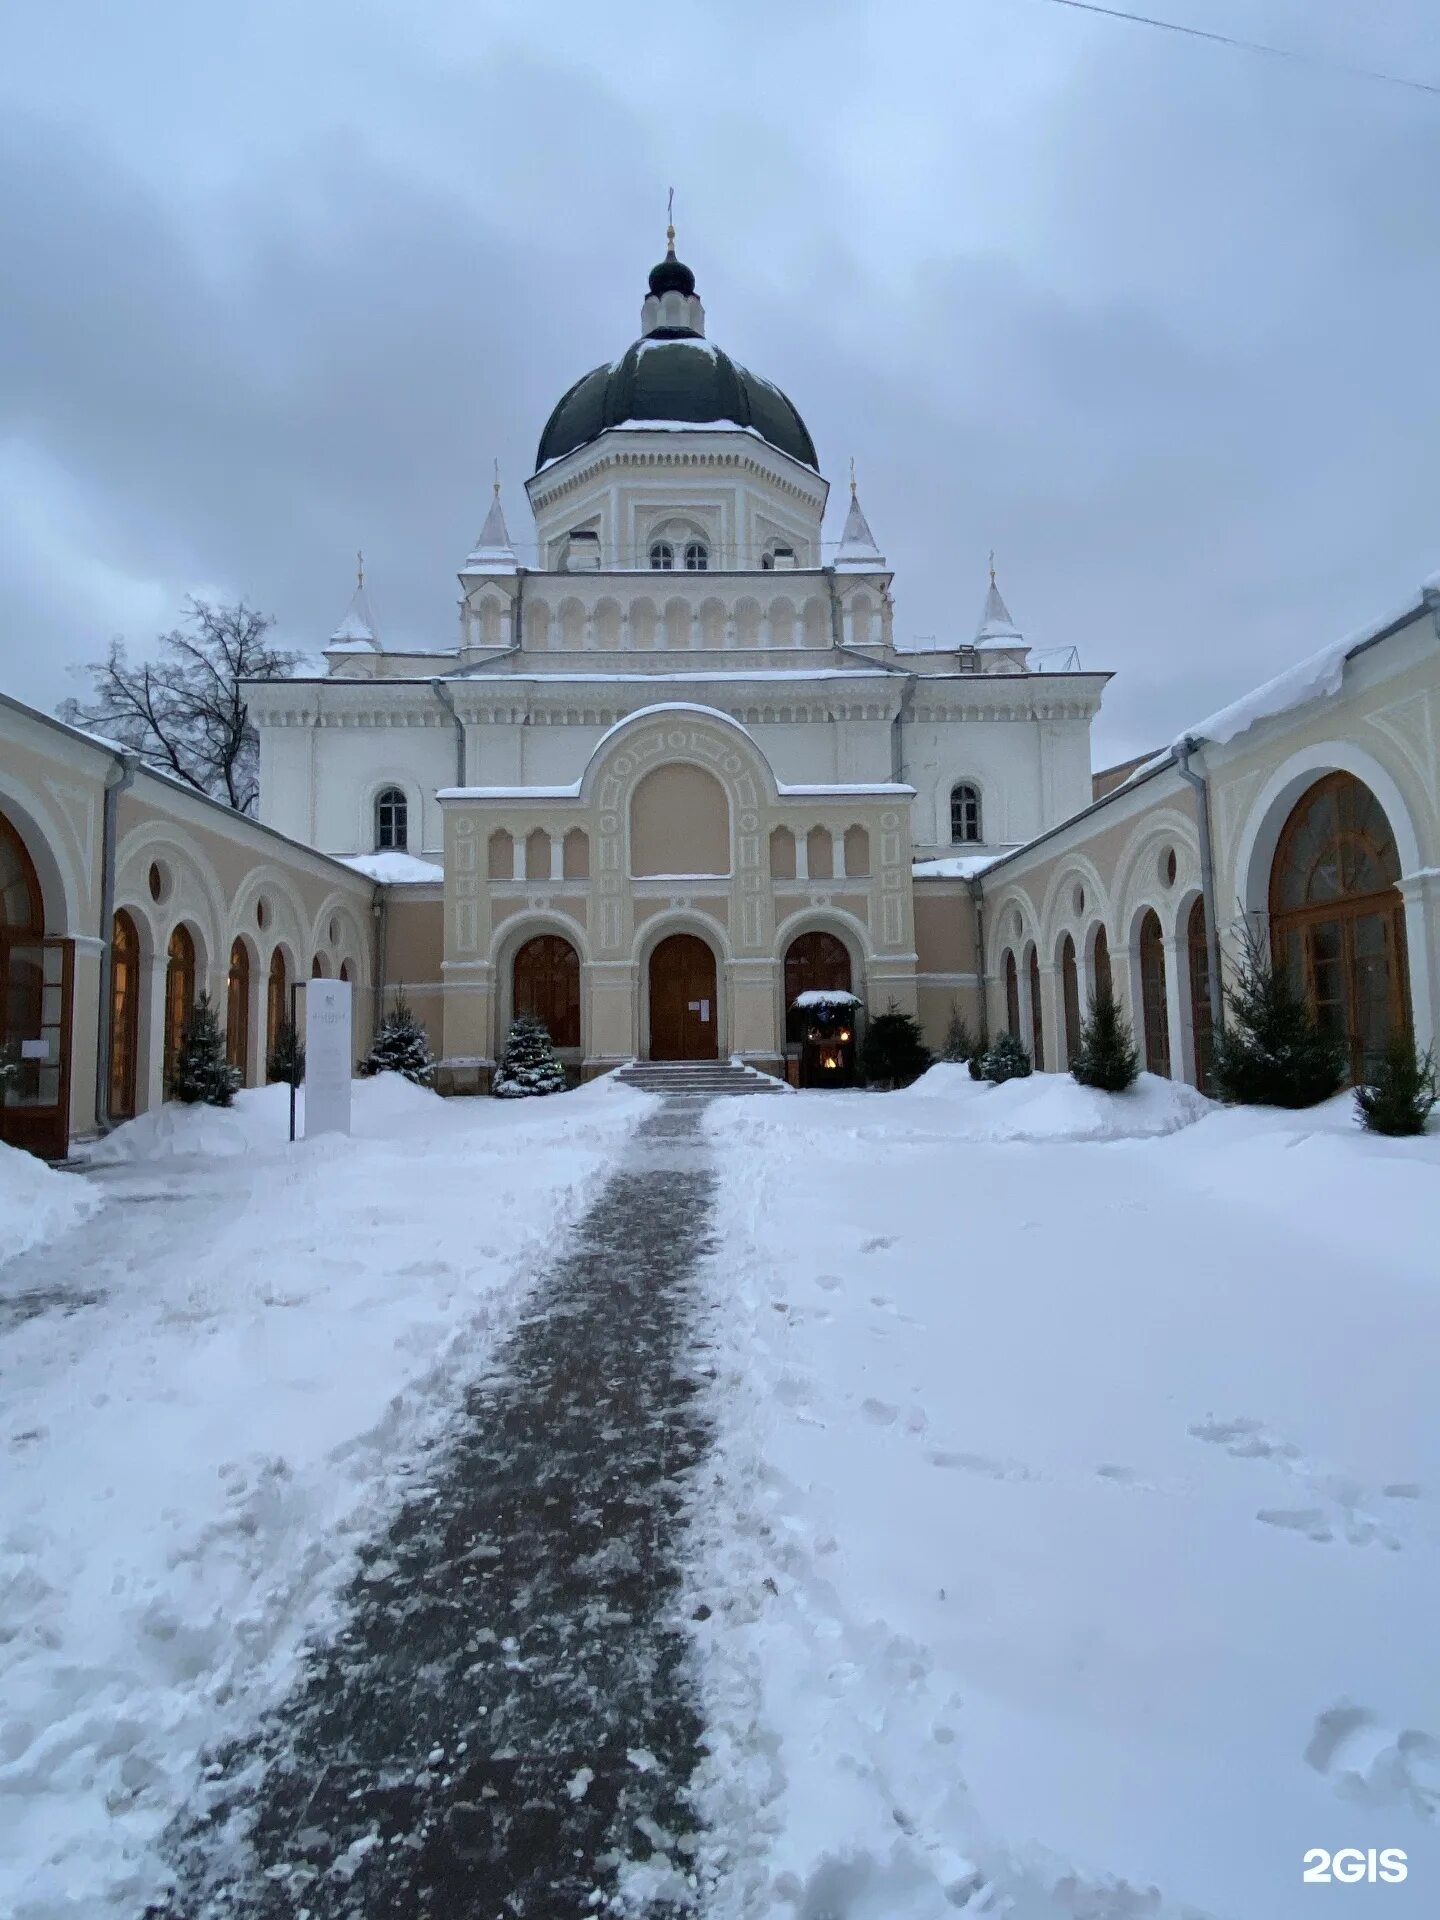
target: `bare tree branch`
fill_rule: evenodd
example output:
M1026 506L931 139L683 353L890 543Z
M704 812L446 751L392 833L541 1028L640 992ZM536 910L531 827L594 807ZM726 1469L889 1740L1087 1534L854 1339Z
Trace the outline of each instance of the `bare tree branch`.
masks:
M298 656L270 646L265 639L274 621L244 604L218 607L193 599L187 607L188 632L177 629L158 637L158 657L132 666L122 640L112 641L107 658L80 670L91 678L91 698L65 700L59 714L71 724L100 732L142 756L153 766L243 813L254 813L258 800L258 738L250 722L244 682L280 678L290 673Z

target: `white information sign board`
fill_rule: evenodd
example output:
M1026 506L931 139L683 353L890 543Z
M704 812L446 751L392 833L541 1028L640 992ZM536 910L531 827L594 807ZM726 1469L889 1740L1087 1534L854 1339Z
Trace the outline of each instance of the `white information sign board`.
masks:
M305 983L305 1030L304 1133L307 1138L328 1132L351 1132L351 1087L353 1070L351 984L345 981L316 978Z

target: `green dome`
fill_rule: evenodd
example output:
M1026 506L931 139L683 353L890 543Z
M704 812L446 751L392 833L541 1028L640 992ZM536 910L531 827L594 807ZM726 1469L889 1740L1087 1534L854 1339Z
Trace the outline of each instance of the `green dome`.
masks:
M545 425L536 454L537 469L594 440L610 428L649 422L703 424L721 421L752 429L773 447L816 471L818 460L811 436L796 408L776 386L746 370L708 340L688 329L660 328L634 343L618 361L596 368L576 383L561 399Z

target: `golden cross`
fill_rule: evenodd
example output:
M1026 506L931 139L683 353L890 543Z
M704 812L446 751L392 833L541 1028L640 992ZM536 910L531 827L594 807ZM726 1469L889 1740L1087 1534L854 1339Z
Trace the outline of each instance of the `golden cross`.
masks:
M357 587L363 587L364 581L364 572L363 551L357 550Z
M667 207L667 242L673 251L675 236L675 230L673 220L674 189L672 185L668 190Z
M996 584L995 553L991 548L989 556L989 565L990 583L993 588Z

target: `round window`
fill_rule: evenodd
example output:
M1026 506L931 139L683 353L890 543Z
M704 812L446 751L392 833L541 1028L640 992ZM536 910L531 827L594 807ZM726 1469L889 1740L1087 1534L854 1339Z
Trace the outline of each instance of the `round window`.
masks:
M1083 885L1077 884L1073 890L1072 899L1073 910L1078 915L1083 914L1086 906L1086 897Z
M1162 853L1160 861L1160 872L1163 883L1168 887L1174 885L1178 871L1178 861L1175 849L1171 846Z
M158 903L164 899L168 891L168 872L160 862L152 862L149 868L147 878L148 889L152 900Z
M270 917L268 904L263 897L257 900L255 914L257 927L263 930L267 925Z

